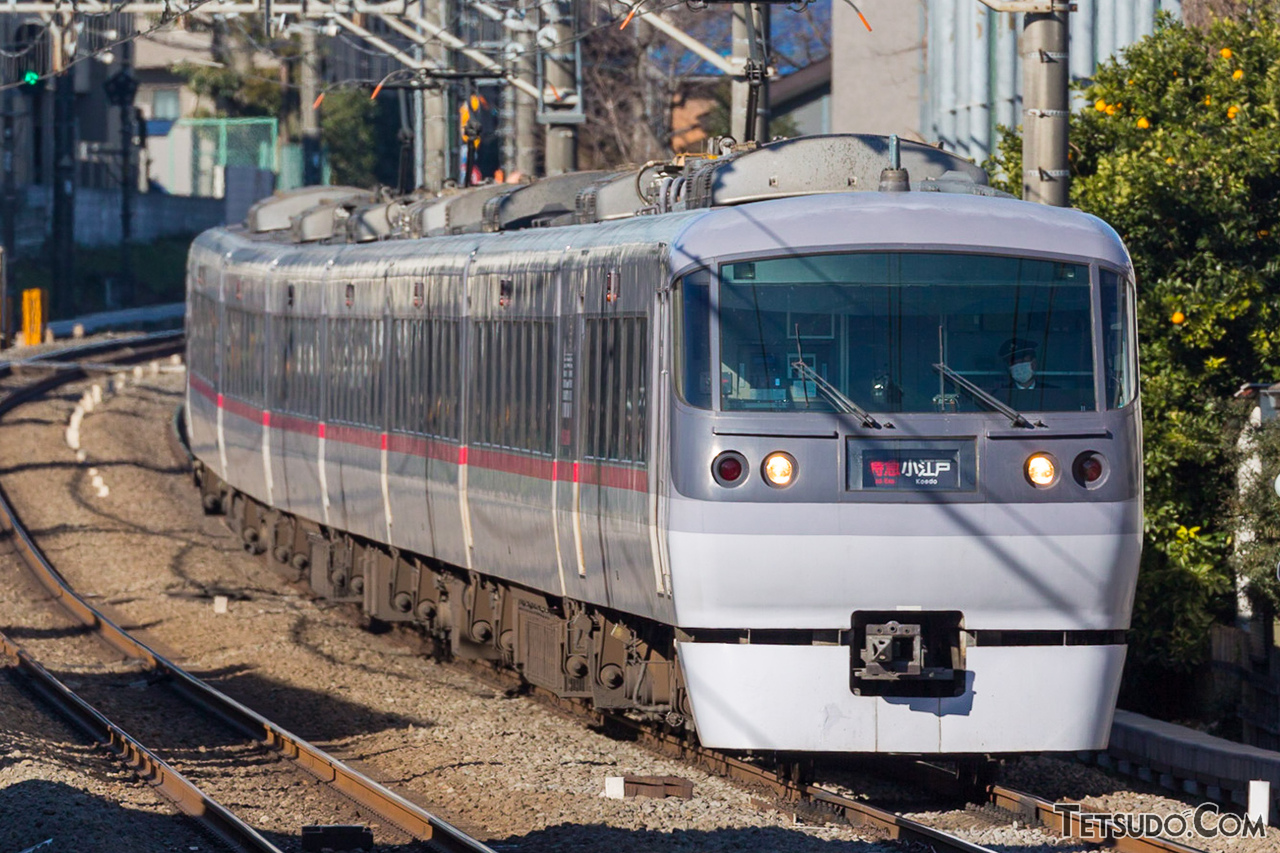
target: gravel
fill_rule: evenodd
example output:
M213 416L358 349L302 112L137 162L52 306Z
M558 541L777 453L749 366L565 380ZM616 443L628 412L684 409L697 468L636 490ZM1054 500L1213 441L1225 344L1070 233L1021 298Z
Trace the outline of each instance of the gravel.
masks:
M313 600L257 558L247 557L218 517L205 517L188 476L172 461L164 439L170 418L182 397L181 375L150 377L98 405L80 429L87 460L80 465L62 440L66 417L89 383L68 387L59 396L24 408L0 426L0 477L22 516L69 582L146 642L229 694L475 835L507 850L783 850L879 849L849 827L799 825L792 815L766 807L752 791L591 731L528 700L506 696L456 668L431 661L412 631L368 632L355 609ZM602 796L606 775L679 775L695 782L691 800L611 800ZM6 594L0 615L3 624L47 625L52 618L41 594ZM244 789L237 801L278 824L297 823L295 804L286 798ZM85 790L85 797L115 806L114 792ZM36 762L50 768L57 760L57 745L50 745ZM139 849L168 849L163 831ZM215 595L230 597L226 614L214 613ZM90 468L110 489L100 498ZM68 808L60 795L49 807Z
M843 825L806 825L751 790L592 731L527 699L509 696L457 668L430 660L419 637L404 627L370 633L356 609L318 601L242 549L218 517L205 517L188 476L170 457L164 434L182 395L182 375L150 377L100 404L80 428L87 460L80 465L62 440L66 417L88 383L26 408L0 426L0 478L26 520L66 578L154 647L224 691L500 850L545 851L760 850L813 851L898 849ZM43 809L54 809L62 826L97 812L138 812L149 819L126 829L138 850L190 849L175 833L191 829L129 776L67 771L80 760L100 766L67 736L42 735L40 714L7 715L12 689L0 679L0 749L20 749L22 762L0 757L0 814L21 814L17 821L0 820L0 853L41 840ZM1188 804L1073 762L1033 757L1012 763L1004 780L1013 787L1104 807L1186 809ZM1064 851L1080 846L982 811L923 811L919 818L998 849ZM0 623L47 631L53 619L42 595L14 581L13 561L0 554ZM677 775L694 781L693 799L613 800L602 796L606 775ZM236 790L237 802L277 825L299 822L293 798L256 790ZM1194 841L1193 847L1250 852L1278 849L1274 843ZM5 809L17 786L27 792L21 811ZM228 596L227 613L215 614L214 596ZM56 777L64 787L57 789L26 782ZM101 498L91 467L110 490Z

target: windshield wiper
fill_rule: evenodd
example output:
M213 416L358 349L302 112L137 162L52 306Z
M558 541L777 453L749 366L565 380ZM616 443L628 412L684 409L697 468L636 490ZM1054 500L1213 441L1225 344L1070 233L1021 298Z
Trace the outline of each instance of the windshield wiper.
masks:
M800 374L802 381L812 381L815 385L817 390L825 396L839 410L847 414L853 414L860 418L864 427L881 428L881 424L868 412L833 386L806 363L800 359L792 363L792 367Z
M1014 426L1023 426L1029 428L1045 425L1041 422L1033 423L1022 414L997 398L943 363L933 364L934 369L976 398L1009 418Z

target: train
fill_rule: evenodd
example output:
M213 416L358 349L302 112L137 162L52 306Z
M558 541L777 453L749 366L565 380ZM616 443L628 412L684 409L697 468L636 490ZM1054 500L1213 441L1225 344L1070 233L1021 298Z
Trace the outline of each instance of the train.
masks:
M188 257L186 427L206 511L223 513L248 550L265 554L327 599L358 603L374 620L415 624L454 657L514 669L529 686L609 712L645 718L718 749L804 755L833 752L967 757L1105 747L1124 664L1143 525L1134 269L1121 239L1105 222L1079 211L1030 204L993 189L982 169L935 146L857 133L733 145L634 168L399 196L346 187L310 187L258 202L243 224L212 229L195 239Z

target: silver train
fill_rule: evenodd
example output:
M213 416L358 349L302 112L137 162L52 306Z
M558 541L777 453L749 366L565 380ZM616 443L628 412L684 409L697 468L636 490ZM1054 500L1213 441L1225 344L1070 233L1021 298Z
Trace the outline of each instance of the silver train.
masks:
M268 551L330 599L357 601L376 619L417 622L456 655L516 668L530 684L604 708L657 717L714 747L757 750L964 755L1099 748L1106 744L1125 654L1143 522L1132 262L1115 232L1095 217L1000 196L976 167L933 148L866 136L830 136L735 148L630 172L574 174L523 186L484 187L427 198L388 199L345 188L315 188L261 202L244 226L207 231L189 254L187 424L207 510L225 512L250 551Z

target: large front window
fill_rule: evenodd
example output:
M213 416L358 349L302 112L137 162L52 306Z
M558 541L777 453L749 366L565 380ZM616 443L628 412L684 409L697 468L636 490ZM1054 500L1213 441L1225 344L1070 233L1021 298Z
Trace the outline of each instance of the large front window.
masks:
M799 256L723 264L719 280L719 397L724 410L793 411L851 411L849 404L875 412L957 412L991 410L991 397L1019 411L1082 411L1096 408L1089 267L1072 263L964 254L883 252ZM703 352L686 347L682 367L682 385L691 403L714 375ZM684 325L696 325L685 311Z

